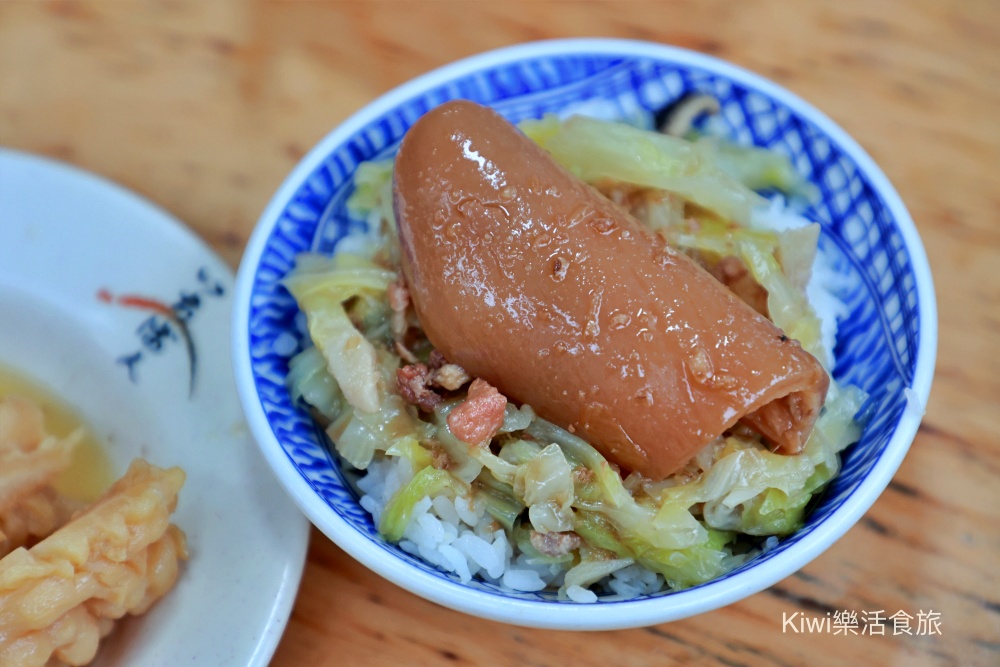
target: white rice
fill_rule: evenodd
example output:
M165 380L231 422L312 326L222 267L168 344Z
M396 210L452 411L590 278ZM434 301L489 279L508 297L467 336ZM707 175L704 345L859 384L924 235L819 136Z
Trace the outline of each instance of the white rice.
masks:
M513 591L538 591L559 583L561 574L555 566L530 564L522 554L516 558L504 532L485 511L481 504L461 496L454 499L444 496L426 497L417 502L399 545L401 549L455 575L464 583L478 577ZM364 476L358 480L357 487L363 493L359 504L371 514L377 526L386 505L398 489L414 476L409 461L404 457L384 457L373 460Z
M438 496L432 499L426 497L417 503L410 521L399 544L401 549L455 575L464 583L476 577L510 591L533 592L561 586L565 572L562 565L531 563L527 555L515 552L504 531L486 512L481 504L470 498ZM577 585L566 587L565 594L569 600L579 603L595 603L599 598L607 600L626 600L658 592L666 586L664 577L638 564L634 564L615 571L587 589ZM414 473L406 457L377 457L356 484L363 494L360 503L378 525L382 512L397 490L412 479ZM817 251L807 294L821 320L824 347L832 353L837 331L837 321L847 309L832 290L836 276L830 261ZM781 198L775 198L769 207L754 212L752 226L780 230L807 225L811 222L787 208ZM769 551L777 546L778 539L772 536L763 541L762 550Z
M542 579L536 571L528 569L509 569L504 572L502 580L504 586L513 590L524 591L538 591L543 590L547 586L546 582Z
M566 592L567 597L574 602L583 603L592 603L597 601L598 597L594 592L578 585L575 585L567 587Z
M533 592L559 586L564 573L558 565L532 563L524 553L516 555L505 533L477 502L461 496L454 499L444 496L425 498L417 503L399 545L401 549L455 575L464 583L476 576L510 591ZM373 459L366 474L356 483L362 494L360 503L377 524L386 505L393 494L414 475L406 457ZM573 592L582 601L595 601L597 596Z

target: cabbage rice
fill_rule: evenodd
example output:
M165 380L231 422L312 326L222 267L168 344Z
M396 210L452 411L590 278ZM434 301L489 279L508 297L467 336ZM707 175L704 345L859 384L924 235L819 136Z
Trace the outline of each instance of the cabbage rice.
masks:
M839 453L861 435L854 417L865 396L857 389L832 383L823 410L801 455L772 454L757 433L738 425L705 447L679 472L656 484L635 473L624 476L587 442L535 415L530 405L506 405L502 426L488 447L467 445L450 430L447 417L465 398L470 378L433 355L402 287L392 204L392 160L361 164L348 205L350 214L368 219L369 233L343 240L335 257L303 254L284 282L307 317L309 345L291 359L288 383L294 399L304 401L321 421L343 462L359 472L360 501L385 539L466 582L475 577L513 591L557 590L559 597L581 602L632 597L694 586L725 574L800 527L812 500L840 470ZM784 208L780 196L768 203L755 189L779 190L791 196L811 196L811 189L781 153L742 147L704 136L691 141L629 126L582 117L548 118L522 123L521 129L560 162L694 258L830 369L839 303L824 285L829 272L817 250L818 227ZM398 390L398 370L420 362L430 367L439 400L422 412Z

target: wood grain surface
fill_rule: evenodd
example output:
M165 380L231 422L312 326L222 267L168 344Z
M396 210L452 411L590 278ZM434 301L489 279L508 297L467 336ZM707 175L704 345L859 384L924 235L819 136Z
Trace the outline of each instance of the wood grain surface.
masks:
M801 572L742 602L692 619L643 629L587 634L531 630L479 620L430 604L379 579L314 531L303 583L289 626L273 660L274 667L362 665L803 665L1000 665L1000 124L1000 3L990 0L891 2L887 0L610 2L93 2L0 0L0 144L62 159L120 182L172 211L235 267L257 217L281 180L310 146L355 110L390 88L434 67L486 49L534 39L568 36L614 36L664 42L716 55L770 77L825 111L868 150L896 186L913 215L928 252L939 299L940 329L937 373L925 421L892 484L856 527ZM782 615L823 616L844 610L904 611L914 617L910 635L898 634L890 621L883 636L783 633ZM917 633L917 613L939 613L940 634Z

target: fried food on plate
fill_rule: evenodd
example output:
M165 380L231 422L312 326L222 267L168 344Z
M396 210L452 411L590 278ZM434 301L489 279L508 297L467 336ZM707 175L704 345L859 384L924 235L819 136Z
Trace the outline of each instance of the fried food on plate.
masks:
M110 632L116 620L127 614L142 614L171 588L178 577L179 561L187 557L184 533L168 522L186 475L180 468L160 469L140 459L96 502L31 549L18 548L0 560L0 665L45 666L53 660L70 665L86 665L96 654L99 639Z
M79 430L65 438L59 438L46 432L42 410L34 403L25 399L12 396L0 399L0 558L20 546L26 546L46 536L66 521L78 506L55 492L51 487L58 475L69 465L73 452L83 432Z

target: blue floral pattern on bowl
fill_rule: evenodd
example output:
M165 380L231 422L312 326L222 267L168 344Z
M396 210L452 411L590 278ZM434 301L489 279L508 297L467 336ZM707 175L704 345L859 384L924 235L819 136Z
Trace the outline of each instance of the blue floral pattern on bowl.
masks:
M806 117L757 86L753 77L733 77L663 58L598 53L522 58L459 76L411 97L364 125L326 155L320 165L293 192L271 232L253 278L249 323L252 372L261 406L282 449L304 479L349 525L415 568L457 583L457 579L383 541L347 483L323 433L303 409L294 405L285 386L289 350L278 341L300 335L294 321L299 309L279 281L292 267L296 254L305 251L334 252L342 239L365 226L347 215L345 203L352 190L352 174L360 162L393 154L407 128L427 110L447 100L464 97L493 107L513 122L577 108L628 119L641 110L654 112L688 92L709 93L721 102L718 121L733 141L769 147L787 154L795 166L818 187L822 197L806 214L822 225L821 245L843 280L838 295L850 309L839 328L834 375L842 382L859 386L870 395L864 411L871 417L861 441L844 453L842 470L809 517L804 528L723 578L732 577L787 550L828 519L855 490L883 454L907 405L904 389L913 385L920 339L917 283L908 250L888 204L877 194L870 177L841 145ZM475 580L465 586L507 597L554 601L554 593L511 593Z

